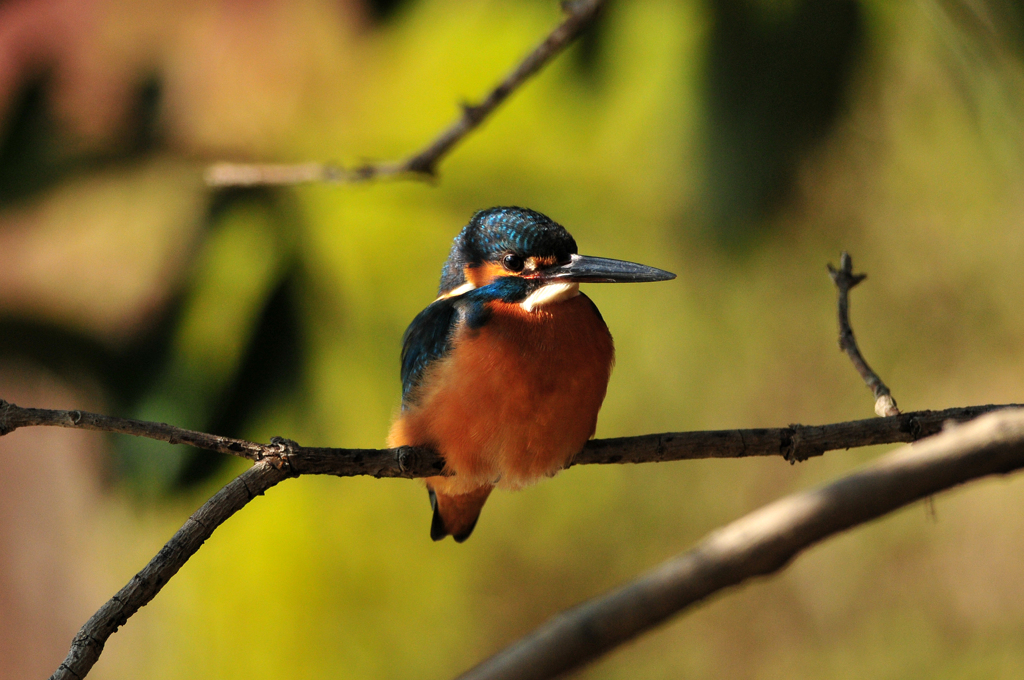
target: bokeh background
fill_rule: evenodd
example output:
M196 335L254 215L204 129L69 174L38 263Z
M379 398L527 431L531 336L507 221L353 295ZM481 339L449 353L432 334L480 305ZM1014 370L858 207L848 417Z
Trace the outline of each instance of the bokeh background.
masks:
M549 0L9 0L0 4L0 396L21 405L87 409L261 440L280 434L310 445L380 447L400 398L398 359L402 330L433 295L450 240L475 209L512 203L537 209L568 226L584 253L636 260L680 273L671 284L588 287L617 339L618 359L597 435L621 436L663 431L818 423L872 417L872 399L836 345L834 293L824 265L845 248L871 277L853 295L853 320L863 348L905 410L1024 401L1024 6L1009 0L833 0L612 0L588 34L516 95L443 163L438 181L215 191L203 185L203 169L216 160L357 162L400 158L419 148L457 115L459 102L478 99L561 19ZM881 448L829 454L793 467L779 459L575 468L519 494L495 493L469 543L430 542L428 502L419 482L304 478L286 482L227 522L158 596L110 640L93 678L444 678L458 673L566 607L609 589L691 545L708 531L781 495L835 478L884 452ZM780 575L725 593L586 669L586 678L1024 678L1024 478L985 481L900 512L810 550ZM74 633L242 463L218 455L91 433L20 429L0 443L0 678L46 677L62 659Z

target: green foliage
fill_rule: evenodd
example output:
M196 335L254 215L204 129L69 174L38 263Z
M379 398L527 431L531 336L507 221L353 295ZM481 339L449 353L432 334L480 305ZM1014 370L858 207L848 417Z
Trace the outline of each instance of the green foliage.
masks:
M672 284L588 287L615 336L618 358L597 436L870 418L872 400L835 346L833 292L824 265L846 247L871 277L853 295L853 321L866 355L907 410L1020 400L1024 314L1020 299L1022 160L1018 95L965 94L932 6L836 3L744 3L612 2L586 55L570 52L528 85L442 164L440 181L207 193L197 180L205 159L229 156L353 162L400 157L419 148L456 115L459 100L476 100L559 19L555 3L437 1L408 3L357 35L324 3L285 3L280 15L254 16L246 31L289 38L252 47L224 40L247 69L230 77L181 62L161 73L162 125L139 155L50 175L32 191L0 187L5 217L25 216L50 249L96 239L86 270L48 265L37 293L6 303L0 347L76 378L91 370L121 414L263 440L280 434L310 445L379 447L399 402L398 356L403 328L432 298L451 239L476 208L517 203L545 212L571 230L584 253L639 261L680 273ZM96 677L339 678L441 677L457 673L560 610L617 584L683 549L712 528L794 489L829 480L879 452L836 453L793 467L779 461L720 461L571 470L522 493L493 495L470 542L430 543L428 502L421 484L405 481L306 479L286 482L229 521L151 604L110 640ZM918 507L818 548L780 577L724 597L586 670L586 677L1008 677L1019 675L1024 604L1010 584L1020 579L1022 482L1018 480L937 499L938 524ZM98 602L125 582L189 513L239 468L209 465L210 455L131 441L116 444L121 479L105 513L115 550L97 550ZM1013 51L968 69L970 83L1020 83L1021 69ZM240 89L208 111L189 98L187 84L201 82L220 95L221 77ZM57 345L82 358L66 371L41 348ZM209 18L197 13L180 24L200 37ZM96 227L132 207L131 225ZM127 303L114 293L139 289Z

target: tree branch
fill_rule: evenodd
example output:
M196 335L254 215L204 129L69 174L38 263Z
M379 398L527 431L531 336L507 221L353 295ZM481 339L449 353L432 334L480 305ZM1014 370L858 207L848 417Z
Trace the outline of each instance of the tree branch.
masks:
M276 466L267 461L257 463L230 482L193 514L150 562L92 616L73 639L68 655L52 676L50 680L74 680L84 678L98 659L108 638L136 612L154 598L168 581L202 545L222 523L256 497L293 474L286 466Z
M459 680L538 680L551 678L583 665L695 603L723 589L782 568L801 551L827 537L876 518L915 501L975 479L994 474L1005 474L1024 467L1024 410L993 413L887 455L861 471L823 487L785 497L718 530L691 549L615 591L560 614L519 641L462 675Z
M158 440L173 444L188 444L197 448L229 454L257 461L264 457L270 446L193 431L162 423L127 419L77 410L57 410L20 407L0 399L0 437L23 426L50 426L116 433Z
M852 258L844 250L841 254L840 267L837 271L829 262L828 269L837 290L838 302L839 346L841 351L845 351L856 369L872 392L876 400L874 409L877 415L882 417L899 415L900 412L888 388L881 379L869 366L859 350L849 319L849 291L865 279L867 274L852 274Z
M205 176L207 184L214 187L268 185L288 185L315 182L355 183L381 178L409 176L431 177L436 175L438 163L465 137L478 126L519 87L568 46L591 22L602 6L604 0L566 0L561 5L568 16L541 43L477 105L463 104L461 115L422 150L404 160L377 164L366 164L350 169L334 165L317 163L287 164L242 164L222 162L209 167Z
M951 408L941 411L926 411L903 413L897 416L821 425L792 425L785 427L666 433L607 439L591 440L569 465L642 463L711 458L739 458L755 456L780 456L791 462L802 461L829 451L890 443L911 442L939 432L947 421L964 422L994 410L1023 407L1017 404ZM444 468L443 458L430 449L407 447L392 449L356 449L301 446L289 440L276 438L268 445L188 430L165 424L112 417L88 412L24 408L0 399L0 437L20 427L51 426L109 432L149 438L174 444L183 443L199 448L289 467L296 475L307 474L415 478L436 475Z
M154 439L174 444L183 443L256 461L252 467L221 490L188 519L157 556L91 618L74 639L67 658L51 679L84 678L99 656L107 639L140 608L150 601L221 523L258 495L286 478L307 474L416 478L435 475L443 470L443 461L433 450L409 447L394 449L350 449L303 447L288 439L274 438L268 445L188 430L160 423L119 418L89 412L24 408L0 399L0 437L21 427L52 426L117 433ZM590 441L570 465L637 463L706 458L732 458L779 455L793 463L835 449L911 441L939 432L947 422L969 420L990 411L1020 407L1016 405L991 405L902 414L898 416L816 426L793 425L781 428L669 433Z

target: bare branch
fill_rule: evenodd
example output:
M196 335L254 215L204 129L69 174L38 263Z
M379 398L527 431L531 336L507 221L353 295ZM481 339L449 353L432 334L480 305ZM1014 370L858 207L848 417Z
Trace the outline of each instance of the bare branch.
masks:
M168 581L202 545L222 523L256 497L293 474L286 466L274 466L268 460L255 464L224 487L191 516L150 562L92 616L75 637L65 660L51 676L51 680L75 680L84 678L98 659L108 638L136 612L154 598Z
M847 252L842 251L840 266L838 270L828 263L828 270L837 289L838 302L839 348L846 352L854 366L872 392L876 400L874 409L877 415L882 417L900 415L895 399L891 395L889 389L867 363L860 352L849 319L849 306L848 295L850 290L865 279L867 274L852 274L852 259Z
M415 478L436 475L443 469L443 459L431 450L409 447L394 449L348 449L304 447L285 439L275 438L267 445L187 430L165 424L111 417L89 412L23 408L0 399L0 436L27 426L53 426L118 433L189 445L254 460L256 464L229 484L191 516L154 559L90 619L75 638L67 658L52 678L83 678L101 654L104 642L140 608L149 602L223 521L243 507L248 501L284 479L305 474ZM902 414L898 416L816 426L793 425L782 428L670 433L590 441L571 465L657 462L704 458L729 458L779 455L792 462L836 449L910 441L939 432L948 422L969 420L989 411L1015 408L1019 405L991 405Z
M193 431L166 424L113 417L79 410L57 410L20 407L0 399L0 437L23 426L51 426L117 433L158 440L174 444L188 444L198 448L234 455L256 461L266 456L269 450L277 451L266 445Z
M712 594L756 576L767 575L783 567L801 551L827 537L876 518L922 498L984 476L1009 473L1024 467L1024 410L993 413L886 456L861 471L824 487L785 497L718 530L691 549L619 589L560 614L524 638L461 676L459 680L538 680L552 678L583 665Z
M589 441L570 465L641 463L710 458L738 458L756 456L780 456L792 462L801 461L834 450L901 442L910 442L939 432L947 421L964 422L990 411L1022 406L1010 404L963 407L944 410L903 413L898 416L820 425L791 425L787 427L665 433ZM443 468L443 459L432 450L410 447L391 449L351 449L301 446L289 440L276 439L267 445L188 430L161 423L124 419L87 412L23 408L0 399L0 436L23 426L53 426L111 432L191 445L197 448L235 455L255 461L270 460L285 463L297 474L324 474L344 477L362 475L413 478L437 475Z
M591 22L603 4L603 0L567 0L561 4L568 16L501 82L478 104L463 104L461 116L423 149L405 160L375 164L366 164L350 169L335 165L315 163L290 164L254 164L218 163L208 168L205 176L207 184L214 187L268 185L288 185L316 182L357 183L375 179L415 176L424 178L436 176L438 163L465 137L478 126L519 87L568 46Z

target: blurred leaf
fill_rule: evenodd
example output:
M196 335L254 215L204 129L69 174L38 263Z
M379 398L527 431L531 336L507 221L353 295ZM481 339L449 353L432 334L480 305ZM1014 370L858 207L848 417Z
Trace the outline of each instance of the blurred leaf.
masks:
M64 176L79 169L80 163L64 150L70 140L59 129L50 111L46 96L48 80L47 76L37 76L22 87L15 98L0 138L0 203L8 203L40 190L58 181Z
M301 291L299 273L294 269L281 280L266 301L257 324L250 336L250 341L241 364L229 386L221 393L219 405L214 409L204 430L231 437L243 437L252 417L263 410L274 400L302 398L295 391L302 381L304 342L301 316L296 307L296 297ZM207 451L191 450L180 473L177 484L184 488L205 480L229 462L228 456L214 455Z
M93 337L62 325L40 320L5 316L0 318L0 357L16 361L28 361L73 381L98 379L109 385L113 380L113 375L119 371L115 354L111 349Z
M820 2L812 0L773 3L768 0L710 0L711 28L707 59L708 97L707 150L710 227L722 243L740 244L764 224L760 221L779 207L791 191L797 167L806 152L829 132L839 115L865 36L862 10L855 0Z
M370 11L371 15L376 21L381 22L388 21L396 14L407 5L411 4L412 0L366 0L365 4Z
M193 271L172 336L166 361L137 406L136 418L174 423L182 427L237 436L248 417L264 403L270 391L281 388L283 379L296 374L301 362L298 327L292 294L295 268L290 268L294 227L277 205L274 192L263 190L235 190L222 193L210 211L210 228L200 251L194 259ZM219 468L220 458L182 446L168 453L166 445L127 439L119 447L119 468L134 486L147 495L198 481Z
M105 164L124 162L151 152L158 146L161 138L158 123L161 90L158 78L151 76L141 78L134 91L134 107L124 124L124 128L110 137L116 141L110 148L84 148L82 143L60 125L53 112L48 96L52 86L52 77L45 73L29 79L19 89L4 126L0 131L0 204L15 202L46 189L76 174L90 172Z

